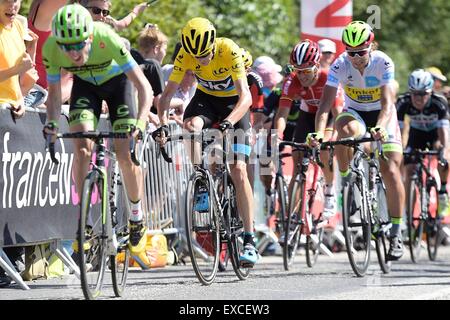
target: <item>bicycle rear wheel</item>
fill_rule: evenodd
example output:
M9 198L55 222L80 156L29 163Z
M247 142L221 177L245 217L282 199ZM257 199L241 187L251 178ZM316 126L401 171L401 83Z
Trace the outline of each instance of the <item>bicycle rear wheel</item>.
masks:
M430 205L431 201L427 201L428 203L428 208L429 212L428 217L425 223L426 229L426 235L428 256L431 261L435 261L436 260L438 248L442 240L441 233L441 223L438 215L439 201L437 184L434 180L427 188L427 196L429 200L431 196L436 198L436 205L432 207Z
M113 288L114 292L117 297L122 296L126 286L129 265L130 253L128 248L129 234L128 222L129 216L129 212L127 206L127 197L119 171L116 162L115 166L116 170L112 173L112 179L110 195L110 205L113 235L113 241L115 246L117 246L117 254L109 257L112 280Z
M389 249L389 240L387 234L387 227L389 220L389 215L387 206L386 191L384 185L380 182L378 182L377 187L378 196L377 197L377 210L375 219L377 219L377 224L380 229L376 232L375 237L375 241L376 247L377 257L381 270L386 274L390 272L391 268L392 262L386 259Z
M197 277L202 284L209 285L213 282L216 276L218 269L220 249L221 244L220 239L219 223L214 203L212 189L207 174L201 171L195 171L190 178L187 189L186 198L186 234L188 247L192 265ZM204 208L198 208L198 206L203 194L204 201Z
M82 290L85 298L89 300L96 299L101 293L107 261L107 243L105 235L105 230L106 225L102 223L102 214L98 215L93 209L92 202L92 197L97 185L98 187L98 194L101 198L102 206L103 209L103 202L108 200L102 196L101 188L102 182L97 172L94 171L89 174L84 183L81 200L79 225L78 236L78 253L80 261L80 275Z
M304 205L306 198L306 185L297 177L293 186L291 196L289 199L289 210L286 219L284 234L284 241L282 241L283 249L283 262L285 270L289 270L292 266L294 262L301 235L301 211Z
M424 221L421 217L422 204L421 197L420 186L417 178L411 180L409 195L407 212L407 216L409 245L411 260L415 263L417 263L420 255L421 249L422 238L424 230Z
M364 207L364 192L362 188L363 181L361 181L359 177L355 177L343 187L343 223L346 251L352 268L355 274L359 277L363 277L367 271L370 261L371 239L371 227L370 218Z

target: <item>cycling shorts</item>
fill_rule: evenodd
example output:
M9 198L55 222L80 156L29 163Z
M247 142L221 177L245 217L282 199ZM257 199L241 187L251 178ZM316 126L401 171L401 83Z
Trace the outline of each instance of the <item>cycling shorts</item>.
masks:
M419 130L412 128L410 128L407 146L407 150L421 149L422 150L428 149L432 150L436 141L438 140L438 136L437 129L428 132L426 131ZM412 164L418 162L412 156L406 155L404 158L404 164Z
M102 109L102 105L103 99L107 103L110 118L114 132L126 132L130 131L130 126L136 124L136 112L134 96L134 90L131 81L129 81L125 74L121 74L100 85L95 85L83 80L75 75L72 89L69 116L69 125L72 126L79 124L86 123L91 124L96 130Z

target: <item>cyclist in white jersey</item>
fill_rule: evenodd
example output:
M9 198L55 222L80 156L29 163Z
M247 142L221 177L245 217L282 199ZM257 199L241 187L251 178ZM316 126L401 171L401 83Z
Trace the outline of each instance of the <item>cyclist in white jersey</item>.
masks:
M390 235L390 246L387 259L398 260L403 254L403 247L400 229L404 205L405 193L400 170L402 159L402 149L401 138L397 118L393 91L394 87L394 63L385 53L372 49L374 34L372 29L367 23L360 21L353 21L344 29L342 40L347 50L334 62L330 69L327 82L320 101L319 110L316 114L316 132L309 135L308 139L313 145L321 142L329 114L340 83L345 90L345 105L344 112L337 117L335 124L339 139L350 137L362 137L369 127L373 137L383 143L383 152L388 157L388 161L380 161L380 168L387 190L387 200L393 226ZM335 149L343 184L350 180L349 164L352 158L352 150L344 146L340 146Z

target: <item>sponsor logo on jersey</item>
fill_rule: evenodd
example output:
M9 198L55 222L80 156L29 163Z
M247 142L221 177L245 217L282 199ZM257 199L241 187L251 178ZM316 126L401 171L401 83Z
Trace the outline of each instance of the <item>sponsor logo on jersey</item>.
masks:
M182 63L182 58L183 60L184 56L183 54L179 54L176 59L178 62Z
M110 60L100 64L87 65L79 66L74 66L62 67L68 71L73 73L78 72L96 71L100 71L105 69L112 64L112 60Z
M230 76L223 80L211 81L213 80L205 80L201 78L197 75L197 79L200 85L206 89L212 91L229 91L233 89L234 89L234 83L231 77L232 76Z
M175 71L179 71L181 72L184 70L178 66L174 65L174 69Z
M120 54L123 56L127 55L128 51L126 48L127 47L122 47L120 50Z
M243 63L238 63L234 65L233 64L232 69L233 71L237 71L242 68L243 68Z
M391 72L383 74L383 77L382 75L383 80L389 80L394 79L394 73Z
M352 100L359 103L369 103L378 102L381 98L381 90L379 87L375 88L357 88L346 86L345 87L345 92L348 97Z
M230 69L221 67L218 69L213 70L213 74L216 76L219 76L229 71L229 70Z
M367 87L373 87L381 85L379 84L381 83L379 79L373 76L367 76L369 77L365 77L365 82Z

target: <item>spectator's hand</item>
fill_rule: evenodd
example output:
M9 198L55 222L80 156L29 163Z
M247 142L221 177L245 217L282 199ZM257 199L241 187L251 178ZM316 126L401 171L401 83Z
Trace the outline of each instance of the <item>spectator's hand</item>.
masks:
M155 126L159 126L160 123L159 118L157 115L151 112L149 112L148 118L149 122L155 125Z
M175 114L179 116L183 115L184 111L183 107L181 106L182 107L178 107L174 108L174 110Z
M23 57L21 62L17 65L19 75L21 75L23 74L34 67L35 65L32 59L28 53L25 53Z
M16 106L11 105L11 112L14 118L17 119L18 119L23 117L25 113L25 106L24 108L23 104L20 104Z
M174 121L179 125L182 127L183 126L183 122L182 115L180 115L176 113L172 115L169 115L169 120L173 120Z
M135 6L132 11L137 15L135 16L138 16L148 7L147 2L142 2L144 3L141 3Z

